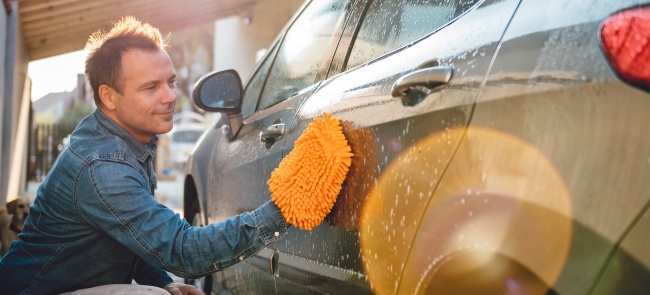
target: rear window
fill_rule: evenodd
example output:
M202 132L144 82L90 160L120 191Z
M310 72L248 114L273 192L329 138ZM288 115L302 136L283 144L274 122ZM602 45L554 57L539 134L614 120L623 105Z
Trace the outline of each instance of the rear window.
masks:
M177 131L179 132L175 132L172 136L172 140L175 142L184 143L194 143L199 139L202 134L202 131Z

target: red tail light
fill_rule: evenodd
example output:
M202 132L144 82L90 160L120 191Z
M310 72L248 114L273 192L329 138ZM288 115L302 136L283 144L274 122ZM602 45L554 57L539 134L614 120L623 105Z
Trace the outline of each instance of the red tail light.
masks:
M601 27L600 36L601 43L603 50L610 62L612 66L621 78L629 83L650 91L650 7L643 7L620 12L608 18Z

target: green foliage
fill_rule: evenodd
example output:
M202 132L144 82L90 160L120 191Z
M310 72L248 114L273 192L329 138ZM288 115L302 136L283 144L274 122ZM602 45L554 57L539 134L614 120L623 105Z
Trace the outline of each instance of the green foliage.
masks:
M53 110L48 112L34 112L34 123L37 124L50 124L54 123L56 114Z
M66 110L63 116L57 123L63 125L70 125L75 126L85 117L91 113L94 109L94 105L84 102L78 101L73 104L73 106Z

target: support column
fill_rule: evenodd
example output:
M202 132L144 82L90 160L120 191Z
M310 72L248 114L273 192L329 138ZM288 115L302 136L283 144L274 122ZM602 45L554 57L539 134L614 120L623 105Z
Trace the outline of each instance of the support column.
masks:
M24 173L21 168L12 170L12 159L22 154L17 152L16 138L19 132L25 132L18 127L22 104L30 105L31 100L29 95L23 96L27 74L27 65L29 61L23 36L18 19L18 1L2 1L10 4L9 10L6 5L0 14L0 35L0 56L0 66L0 102L2 109L0 116L0 204L4 204L8 200L14 199L20 193L19 184ZM10 179L18 183L9 196L8 191ZM15 161L14 165L22 167L22 162ZM18 148L27 148L22 143ZM11 178L11 173L18 174ZM23 103L26 98L27 102Z
M9 35L14 34L9 30L10 16L12 8L11 2L3 1L0 10L0 105L4 106L4 102L7 98L6 93L6 87L8 78L6 61L8 58L7 51ZM5 119L4 115L6 112L0 110L0 166L1 168L3 163L8 161L3 152L4 150L5 140L2 132L3 123ZM2 183L6 181L1 172L0 173L0 206L4 205L6 201L6 195L2 190Z

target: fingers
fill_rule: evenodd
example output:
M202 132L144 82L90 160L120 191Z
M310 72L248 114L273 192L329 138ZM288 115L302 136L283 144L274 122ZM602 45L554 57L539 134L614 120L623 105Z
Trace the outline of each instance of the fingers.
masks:
M166 286L164 289L168 292L173 295L207 295L195 287L194 286L176 283L174 283Z
M165 290L171 294L174 295L184 295L182 291L179 288L175 287L166 287Z

